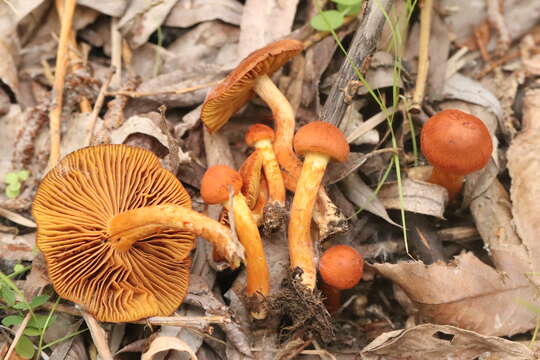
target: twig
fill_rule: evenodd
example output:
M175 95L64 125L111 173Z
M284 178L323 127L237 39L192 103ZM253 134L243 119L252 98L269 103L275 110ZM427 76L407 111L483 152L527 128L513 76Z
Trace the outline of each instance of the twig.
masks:
M221 81L217 81L209 83L202 84L191 87L175 90L152 91L148 92L143 92L129 91L121 90L107 93L108 96L116 96L121 95L130 97L134 98L154 96L163 95L176 95L183 94L187 93L206 88L212 87L218 84Z
M113 356L108 346L107 335L105 331L99 324L97 320L91 315L84 311L82 311L82 315L87 325L89 330L93 341L99 354L103 360L114 360Z
M50 143L49 168L54 167L58 161L60 156L61 120L64 86L64 81L67 70L68 48L69 37L72 25L76 4L76 0L66 0L63 12L61 18L61 28L60 39L58 47L55 71L55 77L53 87L53 104L49 114L50 128Z
M225 324L231 322L231 319L224 316L172 316L168 317L152 317L142 320L131 322L135 324L148 324L156 326L164 326L187 327L191 327L204 328L211 324Z
M14 336L14 338L8 350L4 359L10 359L11 355L14 350L26 327L32 315L32 312L28 311L23 320L19 326Z
M320 41L331 35L331 32L327 31L318 31L313 34L303 41L304 49L305 50L314 45ZM351 23L358 18L355 16L348 16L344 18L342 26L343 27Z
M112 79L111 84L113 88L119 88L121 84L122 72L122 35L118 28L118 24L119 20L120 19L113 17L111 21L111 64L116 70L116 72Z
M103 83L97 98L92 112L88 121L89 121L87 138L85 143L88 145L92 144L93 135L97 118L103 104L105 98L106 92L109 86L111 79L115 72L113 67L109 72L107 77Z
M421 5L419 45L418 66L418 70L415 89L413 96L411 107L411 111L416 112L420 112L420 108L422 104L425 92L426 85L429 67L429 46L431 27L431 18L433 7L433 0L422 0Z
M347 106L345 99L347 95L343 90L348 88L350 82L357 78L356 70L361 68L367 58L375 51L378 40L382 31L385 20L384 13L388 11L393 1L389 0L369 1L366 13L359 25L349 49L347 58L342 65L339 72L338 79L334 83L320 115L322 120L333 124L339 127Z

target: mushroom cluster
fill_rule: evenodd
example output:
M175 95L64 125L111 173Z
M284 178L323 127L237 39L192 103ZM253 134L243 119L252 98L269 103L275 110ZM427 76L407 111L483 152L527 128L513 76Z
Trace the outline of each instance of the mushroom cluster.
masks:
M342 132L331 124L317 121L305 125L295 133L294 111L269 76L302 49L302 44L293 40L281 40L251 54L220 84L210 92L202 109L201 118L210 132L217 131L253 94L258 94L272 109L275 128L260 124L251 126L245 136L246 145L255 149L238 171L221 165L209 168L201 181L201 196L206 203L223 205L225 212L218 222L192 210L189 196L176 177L161 166L158 158L149 151L124 145L105 145L90 147L71 153L46 175L39 188L33 206L33 214L38 225L37 245L44 255L52 284L59 295L80 305L99 320L113 322L131 321L151 316L171 314L181 303L187 291L191 261L190 256L195 236L206 238L214 245L214 258L226 261L233 270L245 262L247 275L246 292L252 318L263 319L267 316L267 298L270 294L269 271L259 226L271 232L279 230L285 222L282 216L286 213L286 190L295 191L291 206L287 233L288 237L291 270L300 276L300 283L309 291L315 290L317 277L316 256L310 229L317 202L329 205L321 183L328 161L347 161L349 146Z

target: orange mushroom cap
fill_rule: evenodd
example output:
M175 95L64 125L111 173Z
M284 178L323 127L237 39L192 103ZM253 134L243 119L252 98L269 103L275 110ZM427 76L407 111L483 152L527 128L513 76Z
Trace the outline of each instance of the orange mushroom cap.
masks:
M209 168L204 175L201 181L200 193L204 201L209 204L219 204L225 202L229 199L229 189L231 188L235 195L242 189L242 179L239 173L228 166L224 165L216 165Z
M169 203L191 208L191 200L184 188L174 175L162 167L157 157L149 151L125 145L102 145L78 150L68 155L43 178L33 203L32 213L38 225L37 236L37 245L44 255L47 264L49 277L55 290L61 297L82 305L85 310L91 313L100 321L124 322L156 315L169 315L180 305L187 291L191 262L189 255L194 243L194 236L190 233L171 228L162 227L157 233L135 242L128 251L116 248L110 239L109 223L115 215L131 209Z
M349 145L343 133L336 127L330 123L319 121L314 121L300 128L297 132L294 138L294 148L296 152L301 155L305 155L307 153L321 153L329 156L340 163L346 161L349 153Z
M356 285L360 280L362 276L364 263L363 258L358 251L351 247L346 245L335 245L324 252L320 259L319 266L319 272L324 282L333 287L340 290L350 289Z
M253 97L254 93L252 89L255 84L256 78L264 74L271 75L286 63L304 49L301 41L287 39L274 42L264 47L253 52L249 55L219 84L209 92L203 105L201 111L201 119L211 133L216 131L224 125L230 118L235 113L248 101Z
M490 134L484 123L475 116L455 109L448 109L440 112L431 117L424 125L421 132L421 146L422 152L428 161L434 166L446 172L457 175L465 175L483 168L490 159L493 147Z
M253 147L258 142L262 140L269 140L273 142L275 137L275 133L273 129L267 125L261 124L255 124L250 126L245 136L245 141L248 146Z

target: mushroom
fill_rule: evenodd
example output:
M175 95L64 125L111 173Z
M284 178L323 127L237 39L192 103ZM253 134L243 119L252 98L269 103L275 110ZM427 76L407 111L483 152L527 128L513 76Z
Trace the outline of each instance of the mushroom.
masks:
M421 148L424 155L434 168L428 181L444 187L448 190L450 202L454 199L460 191L463 183L464 176L475 171L482 169L488 162L491 156L493 148L491 137L487 128L483 122L475 116L455 109L448 109L440 112L431 117L423 126L421 133Z
M328 311L332 314L336 312L341 305L341 290L351 289L362 279L364 261L360 253L350 246L344 245L334 245L325 251L320 259L319 266L319 272L323 282L321 288L326 297L325 301Z
M43 178L34 200L32 212L38 226L37 245L42 252L47 264L49 277L58 295L79 304L100 321L123 322L159 315L170 315L181 303L187 290L191 261L189 256L194 243L194 235L200 235L210 240L222 251L233 266L238 266L243 257L243 247L231 239L230 230L217 222L192 210L190 197L174 175L162 167L157 157L149 151L125 145L101 145L78 150L68 155Z
M313 246L310 235L310 228L312 213L318 190L328 162L332 159L341 162L346 161L349 153L349 146L342 132L331 124L320 121L307 124L299 129L294 138L294 148L297 153L304 156L304 162L291 207L288 231L289 251L292 270L298 267L302 270L302 283L309 289L314 289L316 282L316 272L315 268Z
M222 204L227 210L229 214L233 214L235 229L241 242L245 249L247 278L246 293L249 298L252 316L256 319L266 319L267 312L264 299L269 295L269 273L262 242L255 220L245 198L240 191L242 184L242 179L239 173L224 165L216 165L208 169L201 180L201 195L204 201L210 204ZM232 197L232 205L229 200L230 193Z
M272 146L275 136L273 129L263 124L254 124L248 130L245 137L245 141L247 145L254 148L261 153L262 159L262 165L267 183L269 195L269 201L266 208L264 222L269 231L274 231L280 228L284 217L285 201L286 193L282 175L274 152Z

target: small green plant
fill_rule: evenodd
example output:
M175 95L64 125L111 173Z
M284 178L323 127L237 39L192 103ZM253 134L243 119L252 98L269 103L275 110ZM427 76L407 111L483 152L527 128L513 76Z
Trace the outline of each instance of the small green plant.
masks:
M16 198L20 194L20 190L24 181L28 179L29 175L29 171L25 170L21 170L19 171L15 171L7 173L4 178L4 181L6 185L5 193L8 198Z
M363 0L330 0L336 4L336 10L330 10L320 11L317 15L312 18L310 23L313 28L320 31L331 31L337 29L343 25L346 16L354 16L360 12Z
M24 331L15 348L18 355L24 358L29 359L34 356L35 349L30 337L37 336L42 336L46 328L51 324L53 319L50 314L43 315L34 313L34 310L45 303L49 300L49 295L40 295L33 298L30 302L26 302L22 293L11 279L31 269L18 264L14 268L13 273L6 275L0 271L0 309L9 314L1 319L1 324L6 327L20 325L24 320L26 314L31 314Z

